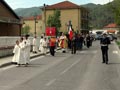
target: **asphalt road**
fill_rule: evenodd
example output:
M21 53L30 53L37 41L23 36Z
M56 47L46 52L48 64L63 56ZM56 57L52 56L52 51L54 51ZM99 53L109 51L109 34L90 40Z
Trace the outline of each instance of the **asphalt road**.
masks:
M100 47L98 41L93 42L93 46L89 48L90 49L85 48L81 51L77 51L77 54L74 55L69 52L65 53L61 53L61 51L57 51L55 57L48 55L40 57L33 59L28 67L23 67L25 66L18 67L14 65L8 66L9 67L0 68L0 90L120 90L120 53L115 43L112 43L109 48L109 64L107 65L102 63L102 59Z

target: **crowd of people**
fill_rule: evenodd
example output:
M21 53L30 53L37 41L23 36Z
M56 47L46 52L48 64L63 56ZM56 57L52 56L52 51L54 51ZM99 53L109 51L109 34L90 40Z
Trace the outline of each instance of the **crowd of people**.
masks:
M42 35L39 42L39 48L37 44L38 42L37 37L35 36L32 41L32 52L36 54L36 53L40 52L44 55L48 54L47 53L48 48L50 51L50 53L53 57L55 54L55 49L56 47L60 47L63 53L66 53L69 48L71 50L71 54L75 54L76 52L76 50L82 50L84 44L85 45L86 45L88 49L91 45L92 47L92 41L93 41L92 37L88 34L86 35L80 34L76 34L74 33L71 39L70 39L68 34L66 34L62 33L61 36L60 36L56 38L56 36L47 37ZM20 40L18 40L17 39L16 44L13 51L14 55L14 56L12 60L13 63L17 63L19 65L17 66L23 65L27 66L29 64L30 60L31 42L30 43L29 35L25 35L25 36L20 38Z
M17 66L23 65L27 66L29 64L30 60L30 40L28 39L29 35L25 35L25 36L20 38L20 40L18 40L17 39L16 44L13 51L14 55L12 61L13 63L17 63L19 65Z

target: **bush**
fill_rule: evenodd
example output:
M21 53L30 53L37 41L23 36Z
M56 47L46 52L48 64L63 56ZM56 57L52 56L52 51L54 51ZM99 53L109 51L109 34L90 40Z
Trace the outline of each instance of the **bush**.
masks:
M120 46L120 41L116 41L117 45Z

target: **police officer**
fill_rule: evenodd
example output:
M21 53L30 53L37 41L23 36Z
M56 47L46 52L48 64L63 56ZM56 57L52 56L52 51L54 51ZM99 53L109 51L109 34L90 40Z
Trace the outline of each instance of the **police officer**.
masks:
M101 48L103 61L102 63L104 63L108 64L108 46L110 43L110 39L108 38L106 33L105 32L100 40Z

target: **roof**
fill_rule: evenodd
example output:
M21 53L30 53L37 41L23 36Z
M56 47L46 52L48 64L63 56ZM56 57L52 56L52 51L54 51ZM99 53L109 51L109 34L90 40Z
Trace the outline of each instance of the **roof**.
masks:
M24 20L35 20L35 17L33 16L29 17L23 17ZM36 20L41 20L42 19L42 15L38 15L37 17L36 15Z
M11 11L13 15L18 19L20 19L18 15L17 17L17 15L12 9L4 0L0 0L1 3L8 9L9 9L10 13Z
M112 24L108 24L108 25L104 27L107 28L117 28L118 27L117 24L114 23L110 23Z
M80 8L80 6L71 2L67 1L65 1L55 4L46 6L46 9L73 9Z

